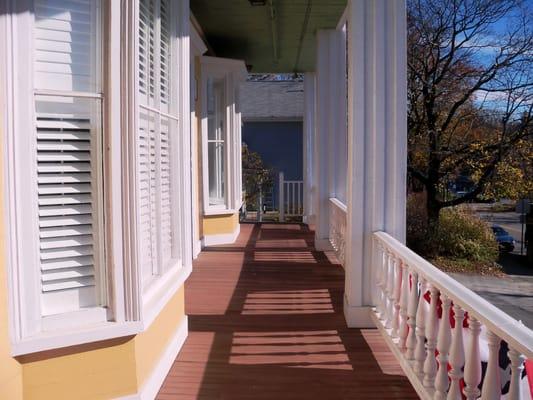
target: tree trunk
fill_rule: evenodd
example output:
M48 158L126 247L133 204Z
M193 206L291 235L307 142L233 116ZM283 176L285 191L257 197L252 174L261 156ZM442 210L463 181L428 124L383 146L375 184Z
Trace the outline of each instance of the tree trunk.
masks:
M440 211L442 207L437 201L428 194L426 208L427 206L427 214L428 232L431 236L435 232L438 227L439 223L439 217Z

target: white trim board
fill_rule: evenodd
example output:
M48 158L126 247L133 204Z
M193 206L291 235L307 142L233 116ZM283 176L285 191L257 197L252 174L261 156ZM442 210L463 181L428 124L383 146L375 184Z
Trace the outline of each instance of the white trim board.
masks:
M188 317L184 316L183 320L170 341L152 372L138 393L117 398L116 400L150 400L154 399L161 387L170 369L186 340L188 335Z
M209 235L205 235L202 240L203 247L210 246L220 245L225 244L231 244L235 242L240 233L240 225L238 225L236 229L233 233L219 234Z

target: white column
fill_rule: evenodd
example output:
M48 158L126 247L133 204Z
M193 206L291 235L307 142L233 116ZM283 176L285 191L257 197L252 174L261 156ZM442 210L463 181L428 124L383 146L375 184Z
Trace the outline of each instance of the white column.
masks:
M315 149L316 190L315 203L316 220L315 227L315 245L318 250L330 250L329 239L329 197L335 197L337 177L336 162L342 126L345 116L339 94L344 83L343 75L339 73L341 68L343 39L342 30L320 30L317 34L316 87L316 120L314 145Z
M350 0L348 14L348 175L347 204L348 208L347 229L345 302L344 310L348 325L352 327L373 326L369 316L369 307L376 302L372 287L374 268L372 262L375 252L371 238L373 231L382 230L403 241L405 236L405 190L406 166L406 10L404 1L364 0Z
M304 191L303 202L304 200L304 213L303 222L311 225L315 224L314 198L316 195L316 184L314 179L315 169L314 145L315 125L315 73L305 73L304 78L304 109L303 132L303 169Z

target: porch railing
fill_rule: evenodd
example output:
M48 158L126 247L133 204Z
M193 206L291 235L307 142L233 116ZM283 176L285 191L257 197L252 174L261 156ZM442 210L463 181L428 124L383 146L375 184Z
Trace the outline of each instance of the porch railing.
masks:
M347 218L347 209L346 205L336 198L330 198L329 231L329 239L338 259L344 267L345 261L345 242Z
M303 209L303 199L304 195L303 186L304 182L299 180L285 180L284 173L280 171L279 176L279 218L280 222L284 222L286 217L303 217L304 210Z
M372 316L377 326L381 330L420 397L424 399L461 399L461 390L467 399L500 400L502 396L502 376L506 373L500 368L502 352L506 354L510 376L509 390L506 399L513 400L523 399L521 381L525 358L533 359L533 331L500 310L410 250L388 234L378 231L374 236L375 249L376 285L377 306ZM477 388L482 381L482 356L485 352L489 355L483 359L487 364L481 389Z

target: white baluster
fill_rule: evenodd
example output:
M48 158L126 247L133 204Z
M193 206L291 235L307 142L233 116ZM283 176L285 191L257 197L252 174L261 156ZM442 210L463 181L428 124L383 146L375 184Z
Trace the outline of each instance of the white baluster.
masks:
M487 338L489 350L489 358L482 388L482 393L481 400L500 400L501 396L501 380L499 362L499 353L501 340L497 335L490 331L487 331Z
M467 399L468 400L475 400L480 396L480 391L478 388L481 378L481 365L479 345L479 336L481 329L481 325L479 321L470 315L468 320L469 324L469 338L466 352L466 356L464 372L464 381L466 386L463 391Z
M402 279L403 261L400 259L396 259L394 265L394 276L393 299L393 309L392 332L392 337L399 337L400 313L400 300Z
M386 321L385 326L388 329L392 327L392 323L393 319L394 311L393 312L394 306L394 273L395 259L393 254L389 253L388 263L388 267L387 286L386 295L387 293L387 308L386 313L387 317Z
M402 271L400 294L400 304L399 302L400 310L400 317L399 338L400 336L399 346L401 351L405 352L407 348L408 325L407 321L408 315L408 305L410 292L409 271L408 267L406 263L402 262L401 265L401 273Z
M522 374L524 369L524 365L525 357L520 353L515 350L510 349L508 353L509 358L511 363L511 375L509 391L508 400L522 400L524 397L522 391L521 384Z
M426 290L426 283L423 277L420 277L420 291L418 304L416 316L416 346L414 355L415 363L414 368L415 372L419 374L423 372L423 367L426 356L425 343L425 320L426 316L425 303L424 295Z
M377 242L378 254L377 282L378 290L378 299L377 310L379 314L379 318L384 319L383 295L384 287L384 276L385 256L385 252L383 246L381 242Z
M452 344L450 354L450 358L449 360L451 367L449 374L451 381L448 393L447 400L462 400L462 397L460 387L460 381L463 377L464 355L463 332L464 311L457 305L453 306L455 325L453 332Z
M406 344L407 351L406 352L406 358L409 360L413 360L416 346L416 319L418 299L418 276L417 271L411 270L411 286L409 294L408 306L407 311L407 322L409 329Z
M435 354L437 333L437 327L438 319L437 310L439 291L433 284L430 284L430 304L429 315L426 321L426 347L427 351L423 369L424 375L423 383L425 387L432 388L434 387L434 382L437 370L437 363Z
M442 316L440 322L437 343L437 349L439 353L437 357L438 363L438 369L435 381L435 388L436 390L434 399L439 400L445 400L449 382L448 377L448 358L451 342L450 312L451 300L446 296L441 294L442 308Z
M384 327L388 318L388 295L387 297L388 278L389 274L388 273L390 253L389 253L388 249L384 248L383 258L382 275L382 283L381 298L383 314L380 319L383 321Z

